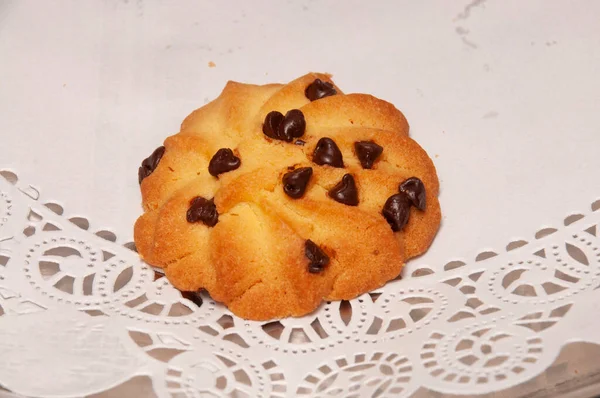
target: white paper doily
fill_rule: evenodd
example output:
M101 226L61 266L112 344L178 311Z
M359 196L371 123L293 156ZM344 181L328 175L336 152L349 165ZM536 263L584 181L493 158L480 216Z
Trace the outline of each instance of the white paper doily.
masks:
M350 301L327 303L307 317L270 322L243 321L206 296L195 303L186 299L163 278L155 279L155 272L141 261L135 252L117 243L114 233L96 230L91 219L69 217L69 211L56 202L47 202L41 190L18 180L17 174L4 169L0 183L0 385L25 396L64 397L85 395L107 390L137 375L149 375L158 397L233 396L328 396L348 397L407 396L423 386L435 391L456 394L492 392L529 380L547 368L568 341L600 342L596 322L588 317L598 311L600 277L600 201L565 219L563 225L537 231L530 241L510 242L504 251L482 253L467 263L451 261L439 273L427 268L407 269L404 280L391 282L379 290Z

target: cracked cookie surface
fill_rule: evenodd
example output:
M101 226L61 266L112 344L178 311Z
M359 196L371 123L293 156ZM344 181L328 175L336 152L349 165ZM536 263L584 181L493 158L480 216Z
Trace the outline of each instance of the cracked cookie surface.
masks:
M134 233L136 246L142 258L150 264L162 268L173 285L183 291L207 290L215 300L223 302L234 313L244 318L259 320L305 315L315 309L322 300L350 299L382 285L398 276L405 261L426 251L438 230L441 214L438 199L439 184L434 165L423 149L408 136L409 127L404 115L391 104L366 94L343 94L327 75L310 73L287 84L254 85L229 82L216 100L193 112L183 122L179 133L168 138L140 167L139 175L144 213L136 222Z

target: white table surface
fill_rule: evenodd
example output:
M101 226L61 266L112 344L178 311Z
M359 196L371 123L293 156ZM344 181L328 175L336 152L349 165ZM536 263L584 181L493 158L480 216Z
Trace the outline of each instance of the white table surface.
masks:
M74 209L122 235L131 235L131 225L140 212L136 172L140 162L169 134L177 133L180 121L192 110L217 96L227 80L261 83L288 81L308 71L326 71L346 92L367 92L388 100L404 112L410 122L412 135L434 158L442 183L443 229L423 262L438 263L451 256L469 255L529 233L574 211L600 194L600 179L588 170L600 169L596 137L600 123L600 43L598 2L518 1L475 2L457 1L385 1L372 4L361 1L270 1L178 2L132 1L3 1L0 5L0 92L2 160L32 184L42 184L47 191Z

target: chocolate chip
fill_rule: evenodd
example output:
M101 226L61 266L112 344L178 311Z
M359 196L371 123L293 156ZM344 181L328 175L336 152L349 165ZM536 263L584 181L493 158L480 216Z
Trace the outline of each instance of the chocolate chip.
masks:
M336 201L346 205L353 206L357 206L359 202L358 196L358 192L356 186L354 178L351 174L345 174L340 182L334 186L330 191L329 189L328 195Z
M263 124L263 133L267 136L271 138L288 142L292 142L294 138L300 137L304 134L306 127L306 122L303 113L297 109L292 109L283 116L279 111L273 111L268 114L267 115Z
M299 139L294 142L296 144L294 145L303 146L307 143L303 140Z
M361 164L364 169L371 169L373 165L376 160L381 154L384 148L372 141L359 141L354 144L356 154Z
M293 109L287 112L283 120L279 126L278 133L282 140L290 142L295 138L301 137L304 133L306 128L306 122L303 113L297 109Z
M311 84L306 87L305 91L305 95L310 101L314 101L325 97L330 96L337 94L337 92L334 87L332 83L328 82L324 82L319 79L315 79Z
M339 168L343 168L344 166L342 154L339 148L333 140L326 137L322 137L318 142L313 153L313 160L316 164L321 165L328 165Z
M413 206L420 210L425 210L426 204L426 193L425 188L423 182L419 178L415 177L411 177L403 182L399 185L399 191L406 194L410 199Z
M218 220L218 215L216 207L212 198L209 200L199 196L194 198L190 202L190 206L186 214L186 218L189 223L194 223L201 222L210 227L212 227L217 224Z
M191 301L199 307L201 307L203 303L203 301L201 297L199 292L181 292L182 296L186 299L190 300Z
M407 194L403 193L399 193L393 195L387 199L382 211L383 216L384 216L394 232L400 231L407 223L409 219L411 203L411 200Z
M242 161L238 157L234 155L232 150L228 148L220 148L215 154L212 158L209 163L208 169L210 174L216 177L220 174L234 170L240 167Z
M306 240L305 245L305 256L309 259L308 271L311 273L319 273L323 271L330 261L329 257L311 240Z
M267 114L265 118L263 125L263 133L267 136L274 139L279 139L278 131L279 127L284 119L283 114L277 111L272 111Z
M283 177L283 189L286 194L292 198L296 199L301 198L304 194L309 181L312 175L313 171L312 167L303 167L287 173Z
M161 146L154 150L153 152L148 158L144 159L141 165L138 170L138 180L141 185L142 180L149 176L155 170L164 154L165 150L165 146Z

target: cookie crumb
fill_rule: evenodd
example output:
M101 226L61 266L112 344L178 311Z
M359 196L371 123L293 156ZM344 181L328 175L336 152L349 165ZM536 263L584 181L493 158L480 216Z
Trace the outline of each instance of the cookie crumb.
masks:
M208 67L212 68L216 67L216 65L213 61L209 61L208 63Z

